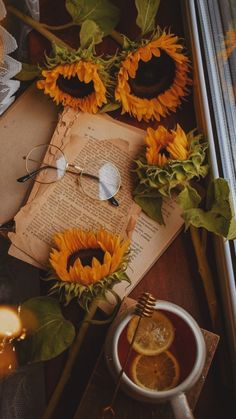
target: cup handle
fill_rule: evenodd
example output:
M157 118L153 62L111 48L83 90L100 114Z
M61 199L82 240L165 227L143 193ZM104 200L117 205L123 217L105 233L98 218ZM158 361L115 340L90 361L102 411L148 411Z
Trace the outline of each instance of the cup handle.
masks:
M183 393L181 393L176 396L172 398L170 402L176 419L194 419L193 413L192 412L190 408L185 394Z

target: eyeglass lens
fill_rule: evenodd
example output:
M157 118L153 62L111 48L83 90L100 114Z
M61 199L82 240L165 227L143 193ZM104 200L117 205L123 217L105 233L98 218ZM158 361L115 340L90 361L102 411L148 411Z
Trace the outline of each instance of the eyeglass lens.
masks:
M92 198L102 200L107 200L116 195L120 187L121 181L120 174L117 168L110 162L97 160L94 160L86 163L81 175L80 179L81 187L86 194Z
M40 145L33 148L28 154L26 158L26 170L30 175L35 174L37 175L36 180L41 183L52 183L57 181L61 179L64 175L66 170L67 164L65 157L62 151L58 147L50 145Z

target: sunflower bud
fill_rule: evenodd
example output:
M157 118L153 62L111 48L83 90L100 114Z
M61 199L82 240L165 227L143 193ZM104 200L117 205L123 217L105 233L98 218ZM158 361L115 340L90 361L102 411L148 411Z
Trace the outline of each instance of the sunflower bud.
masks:
M208 165L206 162L206 155L207 143L202 140L202 136L193 131L189 132L187 136L179 124L175 130L167 130L164 126L159 126L156 131L148 127L146 138L146 147L145 151L136 162L136 170L139 180L139 184L134 194L137 195L146 195L150 190L154 190L162 196L170 196L171 190L185 184L195 177L205 177L208 171Z

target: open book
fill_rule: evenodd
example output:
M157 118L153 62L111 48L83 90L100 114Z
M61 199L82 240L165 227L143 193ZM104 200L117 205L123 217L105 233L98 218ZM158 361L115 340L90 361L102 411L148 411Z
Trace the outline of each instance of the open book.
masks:
M107 116L78 113L71 109L65 109L59 121L51 141L51 143L60 147L66 156L67 162L83 165L84 159L93 159L102 154L106 160L113 162L118 168L121 174L122 186L116 197L120 203L119 207L113 207L106 201L97 203L85 196L80 190L75 176L66 175L62 180L48 185L35 183L33 187L27 203L18 213L15 218L16 226L16 232L9 235L12 243L9 253L35 266L47 269L53 234L75 226L87 229L95 229L103 227L115 233L131 237L131 259L127 271L132 283L128 288L126 283L119 283L114 290L122 297L130 292L137 283L164 251L182 227L183 223L180 209L173 200L165 200L163 208L165 225L161 226L156 222L148 218L133 201L132 196L133 177L132 168L133 161L137 156L144 141L145 131L115 120Z

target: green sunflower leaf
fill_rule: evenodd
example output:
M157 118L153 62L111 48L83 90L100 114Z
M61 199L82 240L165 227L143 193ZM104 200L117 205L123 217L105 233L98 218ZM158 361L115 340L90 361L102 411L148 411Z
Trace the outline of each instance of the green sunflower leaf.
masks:
M18 342L17 347L17 351L19 358L21 364L31 363L35 362L48 360L57 356L69 347L72 343L75 337L75 329L71 322L65 319L62 314L59 303L56 299L48 297L38 297L27 300L22 304L21 309L22 323L27 325L29 321L29 315L33 320L35 326L29 334L24 340Z
M119 15L120 13L118 8L112 4L107 0L66 0L66 8L75 23L81 25L86 20L93 20L100 28L104 35L108 35L116 26L119 20Z
M186 210L183 215L187 226L191 224L197 227L203 227L209 231L221 236L229 240L236 238L236 221L234 217L234 212L232 207L230 193L230 189L228 183L225 179L219 178L213 181L209 186L207 193L207 210L205 211L202 209L197 208L191 209Z
M156 221L160 224L164 224L164 220L162 214L162 204L163 200L162 197L158 197L144 196L136 195L134 198L135 201L142 209L148 216Z
M207 191L207 209L211 210L222 215L223 216L228 219L231 219L233 214L233 209L230 197L230 190L229 185L226 179L221 178L217 178L219 179L216 179L211 182Z
M225 237L229 240L235 240L236 238L236 220L234 219L232 219L229 225L227 237Z
M156 14L160 4L160 0L135 0L135 3L137 10L138 13L136 21L137 26L141 29L142 35L146 34L154 30L156 25L155 24L155 20Z
M86 21L82 23L80 33L80 44L81 48L86 49L102 42L103 37L103 33L100 28L94 21L90 20L86 20Z
M36 65L26 63L22 63L22 68L20 72L16 75L15 76L16 79L22 81L27 81L32 80L36 78L41 75L41 71L39 67Z
M201 198L196 189L187 184L183 190L178 194L177 198L177 202L181 207L185 211L193 208L197 208L199 205L201 201Z

